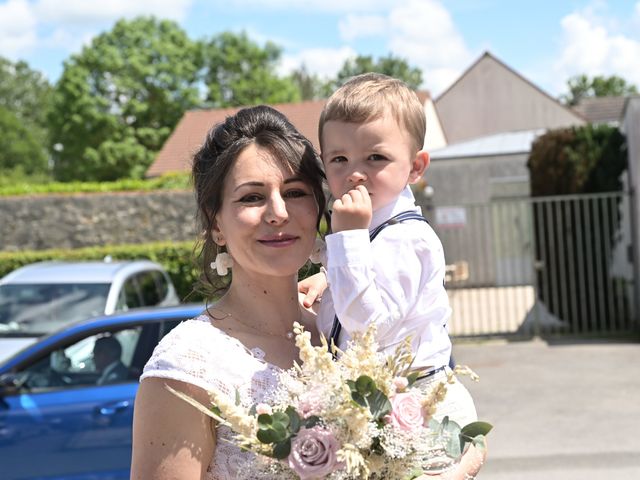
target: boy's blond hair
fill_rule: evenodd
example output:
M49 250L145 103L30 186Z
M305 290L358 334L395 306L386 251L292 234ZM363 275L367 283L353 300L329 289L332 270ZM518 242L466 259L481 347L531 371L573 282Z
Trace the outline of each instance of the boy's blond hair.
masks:
M426 130L426 119L424 109L415 92L407 86L404 82L386 75L377 73L366 73L353 77L340 87L330 96L321 113L319 124L319 139L322 147L323 141L323 129L326 122L334 120L352 123L363 123L381 118L386 112L390 112L400 127L407 130L413 142L416 152L423 149Z

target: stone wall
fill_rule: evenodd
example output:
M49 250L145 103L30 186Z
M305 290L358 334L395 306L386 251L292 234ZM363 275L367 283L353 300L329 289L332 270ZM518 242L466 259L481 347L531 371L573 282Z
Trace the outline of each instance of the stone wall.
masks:
M153 192L126 192L122 193L0 197L0 251L39 250L54 248L76 248L99 245L191 240L195 238L195 203L192 191L157 191Z

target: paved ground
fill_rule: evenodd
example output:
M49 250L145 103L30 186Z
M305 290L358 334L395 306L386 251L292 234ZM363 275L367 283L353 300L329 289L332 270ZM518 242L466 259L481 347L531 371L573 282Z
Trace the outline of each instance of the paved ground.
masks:
M468 365L481 376L479 383L465 381L475 399L479 417L492 423L494 428L489 437L489 459L477 479L482 480L625 480L640 479L640 343L610 343L590 341L552 344L541 340L522 342L489 341L475 344L458 342L453 345L456 363Z

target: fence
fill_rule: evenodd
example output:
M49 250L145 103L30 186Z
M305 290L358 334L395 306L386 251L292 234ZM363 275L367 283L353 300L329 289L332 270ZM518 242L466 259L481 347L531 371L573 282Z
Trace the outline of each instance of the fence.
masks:
M492 201L488 204L426 209L425 214L442 240L449 269L447 286L453 310L450 326L451 336L498 335L505 336L563 334L605 334L630 332L638 327L633 295L633 265L630 256L629 194L616 192L612 193Z

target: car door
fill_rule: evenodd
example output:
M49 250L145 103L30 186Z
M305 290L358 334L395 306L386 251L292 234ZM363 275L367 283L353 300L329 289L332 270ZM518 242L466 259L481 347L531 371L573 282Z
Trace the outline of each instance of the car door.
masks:
M14 393L4 394L0 400L0 477L5 480L32 479L128 479L131 455L131 433L134 397L138 387L138 376L158 338L159 323L151 323L144 326L131 327L108 333L118 339L122 346L121 361L129 368L130 376L107 384L98 384L101 375L93 364L91 348L97 339L106 332L93 333L68 345L57 348L20 369L15 375L17 387Z

